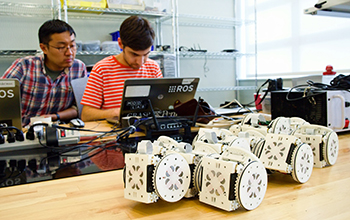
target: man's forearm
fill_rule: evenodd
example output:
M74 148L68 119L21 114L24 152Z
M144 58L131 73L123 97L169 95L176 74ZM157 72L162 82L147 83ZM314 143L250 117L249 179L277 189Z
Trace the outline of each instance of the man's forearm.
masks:
M89 106L83 106L82 112L81 115L81 119L84 121L90 121L108 118L118 117L119 115L119 108L111 109L100 109Z
M60 120L69 120L75 118L79 117L78 116L78 112L76 108L72 107L70 108L69 108L63 111L59 112L58 113L60 117Z
M78 113L76 108L72 107L65 110L56 113L45 115L41 115L44 117L51 117L53 121L54 121L58 120L57 113L59 116L59 120L64 121L79 117L78 116Z

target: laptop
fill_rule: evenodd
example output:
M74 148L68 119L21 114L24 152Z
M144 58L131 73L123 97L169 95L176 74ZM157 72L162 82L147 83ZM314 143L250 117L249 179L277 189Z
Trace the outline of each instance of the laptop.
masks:
M0 125L5 127L8 126L13 126L21 130L22 130L21 104L20 85L18 80L13 78L11 79L0 79Z
M171 117L178 116L174 110L174 106L175 102L179 102L183 103L194 98L199 82L199 77L189 77L187 78L138 78L125 80L122 101L120 111L120 118L129 117L138 117L145 118L152 117L154 113L158 117ZM121 120L122 125L123 127L123 120Z

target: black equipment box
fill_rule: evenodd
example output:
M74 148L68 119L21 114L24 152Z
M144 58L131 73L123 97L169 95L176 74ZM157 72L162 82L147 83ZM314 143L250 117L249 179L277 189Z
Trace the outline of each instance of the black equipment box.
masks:
M322 125L332 129L337 132L350 130L349 124L350 114L350 92L343 90L317 90L305 91L305 89L293 89L290 93L289 90L271 91L271 115L272 119L282 116L287 117L300 117L312 124Z

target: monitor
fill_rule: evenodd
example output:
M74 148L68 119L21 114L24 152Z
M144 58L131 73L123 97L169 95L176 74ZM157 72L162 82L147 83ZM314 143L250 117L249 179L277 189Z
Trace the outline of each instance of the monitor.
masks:
M18 80L16 79L10 78L12 79L0 79L0 125L5 126L13 126L19 129L22 129L21 103L20 85Z
M125 80L122 100L120 112L120 117L130 117L135 116L144 118L147 117L152 117L152 109L154 110L155 116L162 117L177 116L174 110L174 105L177 100L183 103L194 98L199 81L199 77L193 77L189 78L145 78L129 79Z

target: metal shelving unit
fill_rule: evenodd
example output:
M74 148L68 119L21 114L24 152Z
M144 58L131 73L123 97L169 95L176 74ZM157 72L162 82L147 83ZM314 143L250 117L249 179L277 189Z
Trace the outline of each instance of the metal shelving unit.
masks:
M166 21L172 25L174 33L175 25L174 14L170 13L154 11L144 11L123 9L111 8L103 8L81 7L76 7L68 6L63 3L63 5L60 4L55 6L60 9L59 12L59 17L62 17L67 22L72 19L84 20L111 21L118 21L120 24L127 16L134 15L139 15L146 18L155 25L156 39L155 45L163 45L162 34L162 26ZM94 51L80 51L76 53L79 56L94 56L109 55L116 54L116 52ZM174 37L171 46L172 50L167 52L157 51L152 51L150 55L172 54L175 56L176 41ZM176 0L172 0L172 5L176 4ZM175 66L175 73L177 70Z
M152 18L153 17L167 17L171 16L170 14L162 12L146 11L131 10L127 9L107 8L103 8L83 7L78 7L66 6L68 12L93 12L98 14L102 14L123 15L139 15Z
M213 59L230 59L242 57L247 56L255 56L255 54L251 53L229 52L180 52L179 54L181 59L182 58L189 58L198 59L202 58Z
M200 92L206 92L229 91L247 90L255 90L256 88L256 86L234 86L232 87L212 87L198 88L197 91Z
M231 29L239 28L245 25L255 24L254 20L241 20L233 18L187 14L178 14L178 0L172 0L172 13L149 11L143 11L109 8L72 7L71 6L61 5L61 1L51 1L51 4L19 3L0 1L0 16L40 17L56 18L68 21L69 19L94 20L114 20L122 22L126 16L133 15L140 15L145 17L155 24L157 37L156 45L162 45L162 25L172 26L172 37L173 41L169 52L155 51L151 52L151 55L173 54L176 58L175 76L180 76L179 70L180 60L187 59L218 59L227 60L255 56L255 53L247 53L239 51L230 53L228 52L210 52L178 51L179 45L179 26L201 27ZM231 87L199 88L199 91L219 91L236 90L255 89L255 87L248 87L233 86ZM117 53L112 51L78 51L76 55L83 56L107 56ZM20 56L33 55L39 51L18 51L0 51L0 56Z
M31 3L22 3L8 2L0 1L0 15L4 16L8 16L29 17L53 17L55 14L55 8L51 5L46 5Z
M180 12L177 16L177 26L184 26L204 28L225 29L235 29L240 28L249 25L256 25L256 20L243 20L235 18L220 17L214 16L209 16L189 14L181 14ZM256 56L256 51L252 52L241 51L235 52L213 52L209 51L205 52L185 51L177 51L178 66L180 70L181 60L186 59L203 59L206 66L207 60L236 60L239 58L252 57ZM197 91L202 92L232 91L245 90L256 90L256 86L218 86L214 87L198 88ZM179 32L177 32L177 41L179 38ZM169 24L166 21L165 24Z
M18 57L34 55L38 53L39 52L41 51L33 50L0 50L0 58L1 56L12 57Z
M85 56L84 55L88 56L99 55L107 55L105 56L111 55L115 55L120 53L121 52L111 51L77 51L76 55L81 55ZM155 51L151 51L150 55L166 55L171 54L173 53L167 52ZM1 52L0 54L1 56Z
M241 20L233 18L222 17L212 16L208 16L189 14L179 14L178 17L179 19L178 24L181 26L203 27L224 28L230 28L247 24L253 24L254 22L255 21L247 20Z

